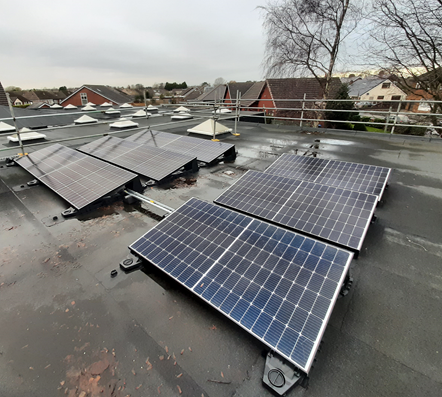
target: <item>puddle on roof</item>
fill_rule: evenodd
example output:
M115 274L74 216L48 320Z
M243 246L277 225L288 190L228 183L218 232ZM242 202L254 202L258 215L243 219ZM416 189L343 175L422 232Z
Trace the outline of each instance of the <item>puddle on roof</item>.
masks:
M344 146L355 145L355 142L343 140L339 140L327 138L321 138L320 141L321 144L325 144L336 145Z
M298 144L298 142L293 140L285 139L270 139L269 142L270 143L270 147L275 148L284 148L288 146L293 146L297 144Z
M266 159L270 158L275 159L280 156L280 153L271 152L265 151L259 151L258 153L258 157L261 159Z

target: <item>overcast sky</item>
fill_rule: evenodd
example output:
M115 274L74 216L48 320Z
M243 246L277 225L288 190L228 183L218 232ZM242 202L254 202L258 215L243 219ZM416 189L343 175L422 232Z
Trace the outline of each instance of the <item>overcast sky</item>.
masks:
M201 0L174 1L170 0L119 1L109 0L70 1L0 0L2 18L0 24L0 81L4 87L18 86L24 89L61 86L76 87L86 84L102 84L123 86L140 83L146 86L162 82L186 81L188 85L200 84L205 81L212 84L217 77L238 81L258 80L263 77L262 62L264 50L264 38L262 26L262 13L255 7L265 4L265 0L225 0L221 1Z

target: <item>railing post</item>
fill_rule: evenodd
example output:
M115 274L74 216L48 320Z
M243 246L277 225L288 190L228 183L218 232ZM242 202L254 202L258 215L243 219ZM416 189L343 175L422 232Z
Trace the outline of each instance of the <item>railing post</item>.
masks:
M402 98L399 102L398 107L396 113L396 115L393 126L392 125L391 134L395 133L394 132L394 131L398 118L399 113L401 108L402 102Z
M303 118L305 105L306 93L304 93L301 110L300 125L298 126L302 127L303 123Z
M392 111L392 107L390 105L389 110L389 111L386 118L386 122L384 128L384 132L387 132L387 130L389 123L391 112Z
M13 122L16 132L19 142L20 147L22 151L21 155L22 154L24 157L25 153L23 143L21 139L20 133L17 125L13 109L10 98L9 93L6 93L6 95L10 111Z
M235 113L235 118L234 131L234 135L236 135L237 131L237 125L239 113L239 90L237 90L236 95Z

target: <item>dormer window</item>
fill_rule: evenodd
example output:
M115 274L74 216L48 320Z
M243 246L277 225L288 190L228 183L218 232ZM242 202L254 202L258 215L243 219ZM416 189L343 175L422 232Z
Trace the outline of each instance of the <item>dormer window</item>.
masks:
M390 88L391 84L392 83L383 83L382 85L382 89L386 89Z

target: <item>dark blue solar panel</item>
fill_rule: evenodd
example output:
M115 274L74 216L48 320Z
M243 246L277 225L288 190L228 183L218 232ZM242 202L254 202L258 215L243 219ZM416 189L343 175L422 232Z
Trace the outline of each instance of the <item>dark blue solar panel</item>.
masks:
M301 231L313 236L359 251L361 247L378 201L377 196L310 182L302 181L275 175L253 171L249 171L216 199L215 203L255 216L292 229ZM310 251L314 244L314 240L308 240L304 243L311 245L301 248L305 251ZM261 234L257 233L251 240L258 240L256 244L260 244L259 238Z
M282 154L265 172L267 173L305 181L320 183L321 184L376 195L380 200L387 184L391 169L389 168L370 165L302 156L289 154Z
M160 268L263 342L303 370L308 372L353 255L349 252L238 213L195 199L191 199L131 245L130 249ZM227 242L221 250L222 242ZM210 255L217 250L216 256Z

